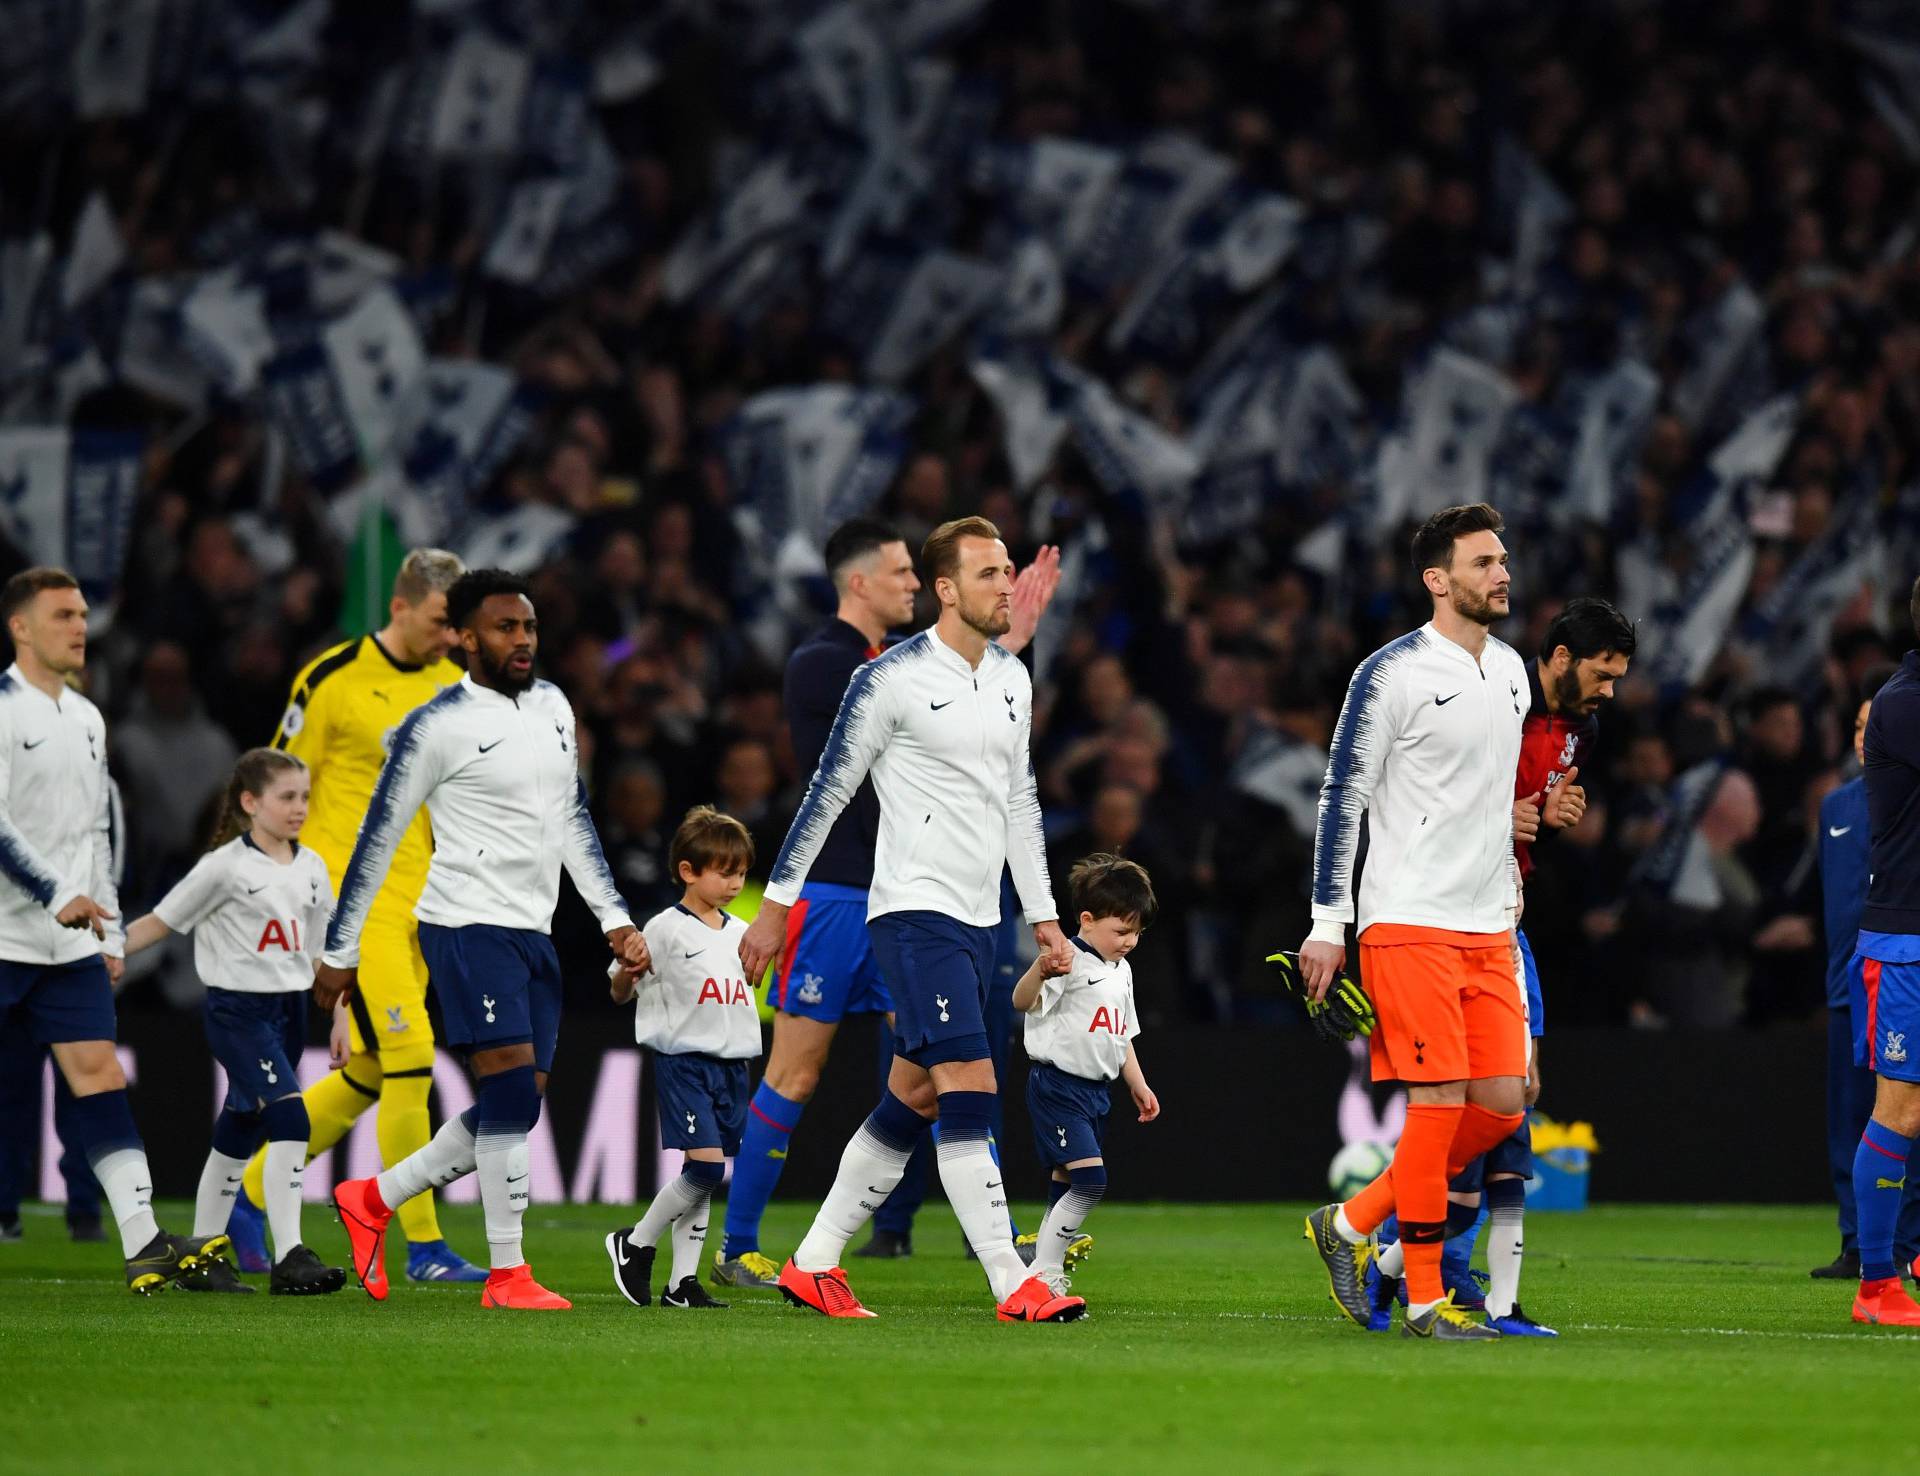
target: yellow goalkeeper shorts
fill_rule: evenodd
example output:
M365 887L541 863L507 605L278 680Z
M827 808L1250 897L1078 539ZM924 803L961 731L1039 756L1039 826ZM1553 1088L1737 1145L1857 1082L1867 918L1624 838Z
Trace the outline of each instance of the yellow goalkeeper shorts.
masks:
M357 987L350 1001L353 1052L378 1054L386 1071L431 1067L434 1038L426 1006L428 972L418 944L417 925L411 915L389 912L376 906L369 915L361 939Z

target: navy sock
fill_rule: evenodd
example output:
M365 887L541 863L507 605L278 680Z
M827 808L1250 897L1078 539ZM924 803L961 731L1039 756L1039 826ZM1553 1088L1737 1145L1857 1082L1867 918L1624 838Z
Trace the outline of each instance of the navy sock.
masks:
M1906 1181L1906 1164L1915 1140L1899 1134L1875 1120L1870 1119L1855 1155L1853 1181L1857 1208L1862 1282L1885 1280L1899 1275L1893 1256L1894 1230Z
M909 1154L932 1125L932 1121L919 1115L890 1091L885 1094L866 1122L866 1127L884 1142ZM943 1096L940 1100L943 1118L948 1098Z
M271 1141L297 1141L305 1145L311 1137L311 1121L303 1099L297 1095L277 1100L266 1107L260 1118L266 1138Z
M727 1260L759 1249L759 1226L784 1168L790 1136L800 1119L806 1104L785 1098L763 1080L751 1100L741 1146L736 1156L733 1182L727 1202L723 1255Z
M695 1184L702 1186L708 1194L719 1187L725 1176L725 1166L723 1162L689 1159L683 1162L682 1176Z
M247 1161L261 1142L262 1113L240 1113L229 1107L224 1107L215 1122L212 1134L212 1146L215 1151L227 1157ZM300 1098L291 1099L297 1103Z
M1049 1178L1049 1208L1068 1192L1071 1186L1070 1181Z
M90 1161L103 1154L121 1149L141 1149L143 1145L131 1113L127 1092L121 1089L75 1098L72 1110L72 1119L84 1151Z

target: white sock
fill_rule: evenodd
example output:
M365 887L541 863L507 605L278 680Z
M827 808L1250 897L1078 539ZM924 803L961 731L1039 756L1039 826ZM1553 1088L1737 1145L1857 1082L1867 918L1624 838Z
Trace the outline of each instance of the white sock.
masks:
M1104 1185L1089 1187L1070 1187L1048 1211L1039 1230L1035 1258L1029 1274L1046 1276L1063 1274L1066 1251L1081 1232L1084 1221L1103 1197Z
M226 1156L217 1150L210 1150L199 1180L192 1234L198 1240L225 1232L248 1160Z
M265 1210L271 1231L275 1263L284 1260L287 1254L301 1243L301 1210L307 1145L305 1140L269 1140L266 1149L264 1171Z
M1499 1205L1489 1212L1486 1244L1490 1283L1486 1309L1489 1317L1503 1317L1511 1314L1516 1302L1524 1251L1524 1205Z
M710 1195L703 1195L699 1202L691 1206L672 1222L672 1261L670 1285L677 1287L686 1277L697 1275L708 1228L711 1205Z
M427 1190L441 1187L476 1170L475 1137L462 1114L446 1120L428 1144L378 1176L377 1185L381 1200L391 1209Z
M495 1271L525 1264L522 1240L522 1222L530 1197L530 1153L526 1128L515 1131L488 1131L475 1138L474 1151L490 1253L490 1265Z
M1379 1251L1376 1260L1383 1276L1397 1279L1404 1276L1405 1264L1404 1242L1396 1240Z
M1409 1319L1422 1317L1440 1305L1445 1299L1443 1298L1437 1301L1431 1301L1419 1303L1409 1303L1407 1310L1407 1315Z
M838 1267L847 1242L874 1214L901 1179L912 1151L893 1147L863 1124L845 1148L833 1185L792 1259L797 1269L823 1272Z
M937 1146L937 1159L942 1185L987 1279L996 1302L1003 1301L1033 1273L1020 1258L1012 1243L1002 1171L993 1159L987 1137L959 1137L945 1133Z
M1333 1224L1337 1234L1348 1244L1360 1244L1369 1239L1368 1235L1358 1231L1353 1225L1348 1215L1344 1203L1336 1209Z
M144 1147L121 1147L91 1157L91 1167L107 1198L121 1236L124 1257L131 1259L161 1233L151 1209L152 1179Z
M629 1243L637 1249L646 1249L656 1245L661 1235L684 1214L704 1202L709 1195L706 1187L683 1174L677 1176L660 1190L628 1236Z

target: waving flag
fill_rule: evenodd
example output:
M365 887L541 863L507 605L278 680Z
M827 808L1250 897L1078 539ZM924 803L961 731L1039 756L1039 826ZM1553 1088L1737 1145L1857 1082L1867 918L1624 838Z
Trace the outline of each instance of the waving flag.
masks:
M1061 361L1051 366L1077 444L1103 486L1114 493L1130 492L1141 496L1150 506L1175 502L1187 492L1200 468L1199 458L1189 445L1119 399L1103 381Z
M689 299L715 276L733 267L755 246L792 228L800 221L811 189L782 156L759 163L706 217L689 228L669 253L661 277L662 292L670 302L679 303Z
M144 439L135 434L40 426L0 429L0 517L10 541L33 562L59 565L73 573L91 602L108 608L116 592L127 552L132 512L139 493Z
M1566 506L1567 513L1598 523L1610 522L1622 496L1631 484L1632 465L1651 425L1660 390L1659 378L1643 364L1623 358L1588 386L1582 396Z
M904 432L916 407L909 397L885 390L860 390L836 383L766 391L749 400L723 435L724 453L732 479L757 524L765 549L777 549L791 533L799 533L819 547L837 524L871 508L892 480L908 451Z
M1402 455L1380 463L1383 499L1394 504L1394 522L1401 517L1423 518L1443 507L1486 500L1489 463L1507 417L1519 396L1509 381L1491 367L1446 348L1435 350L1410 393L1407 411L1410 420Z
M1756 344L1765 320L1764 305L1745 282L1736 280L1713 301L1696 311L1682 327L1681 338L1689 354L1689 365L1673 387L1670 401L1675 413L1696 431L1707 425L1740 366L1740 361Z
M988 306L1000 284L1001 272L991 264L941 249L924 253L910 271L865 358L866 377L883 384L896 384L908 377L930 356Z
M1003 447L1017 489L1026 490L1044 475L1068 430L1067 418L1055 407L1051 382L1043 359L996 342L981 346L970 363L971 374L994 403L1003 424Z

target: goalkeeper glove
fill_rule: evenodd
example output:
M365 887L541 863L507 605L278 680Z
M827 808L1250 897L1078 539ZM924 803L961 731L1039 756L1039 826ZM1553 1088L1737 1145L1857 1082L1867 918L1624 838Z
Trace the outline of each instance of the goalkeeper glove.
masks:
M1323 1040L1344 1042L1372 1034L1377 1018L1372 1004L1358 983L1343 972L1337 975L1323 1000L1312 999L1300 970L1298 952L1282 951L1267 956L1266 961L1276 967L1283 981L1283 987L1302 1004L1317 1035Z

